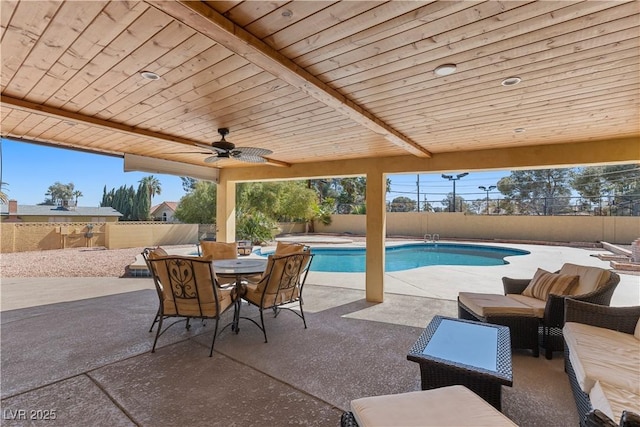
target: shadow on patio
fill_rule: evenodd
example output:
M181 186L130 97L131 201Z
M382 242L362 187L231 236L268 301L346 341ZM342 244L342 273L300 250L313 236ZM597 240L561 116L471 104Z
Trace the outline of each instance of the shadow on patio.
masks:
M358 397L412 391L420 388L419 367L406 359L407 352L420 334L421 328L406 324L426 324L435 313L456 317L456 302L422 297L387 294L384 304L366 303L363 291L306 284L305 311L309 328L305 330L299 318L285 311L276 318L266 315L270 343L264 344L261 331L248 321L242 321L239 336L227 328L217 339L213 358L207 358L213 323L204 327L197 321L189 332L178 324L160 338L156 354L149 353L155 335L147 331L158 306L155 291L147 289L75 301L2 312L2 393L3 425L26 425L16 417L55 413L55 419L45 425L104 426L134 425L149 426L199 425L277 426L288 425L337 426L342 412L348 408L350 400ZM503 390L503 412L521 426L577 425L577 416L561 356L551 361L516 352L513 356L514 386ZM243 315L258 315L258 311L244 305ZM228 312L225 319L231 321L232 312Z

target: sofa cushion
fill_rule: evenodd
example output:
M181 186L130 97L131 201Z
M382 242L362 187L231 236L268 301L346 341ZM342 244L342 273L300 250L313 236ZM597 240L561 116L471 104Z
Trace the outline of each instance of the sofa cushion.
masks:
M640 395L629 390L614 386L602 381L597 381L589 394L589 398L594 409L599 409L615 422L619 424L622 413L625 410L635 412L640 412Z
M536 316L533 308L504 295L494 294L459 292L458 297L459 301L470 310L477 315L484 318L488 316L505 315L511 315L515 314L529 316Z
M351 401L351 410L358 425L362 427L415 426L516 426L513 422L477 395L462 385L455 385L435 389L398 394L368 397L358 399Z
M578 265L569 263L565 263L560 269L559 274L574 275L578 275L579 277L578 285L573 290L572 295L581 295L592 292L609 281L610 275L609 271L601 268L595 267Z
M614 412L608 399L601 385L600 381L597 381L592 388L589 394L589 399L593 408L594 409L598 409L608 416L611 420L615 420ZM620 420L616 420L617 423Z
M532 308L535 316L543 319L546 305L546 301L541 300L536 298L525 296L521 294L508 294L507 296L518 302L528 306Z
M578 284L579 278L577 275L559 274L552 273L539 268L538 268L534 276L531 280L529 284L522 293L522 295L539 299L545 301L549 294L562 295L570 295Z
M563 328L563 336L568 347L570 360L580 387L585 393L589 393L597 381L599 381L640 394L640 342L633 335L607 329L579 323L567 322Z

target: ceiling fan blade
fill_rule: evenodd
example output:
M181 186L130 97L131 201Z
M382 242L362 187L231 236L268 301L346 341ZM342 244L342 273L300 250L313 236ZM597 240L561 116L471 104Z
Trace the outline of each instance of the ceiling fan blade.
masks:
M204 152L198 151L184 151L180 152L164 152L160 154L167 154L165 155L174 154L211 154L211 151Z
M233 158L243 162L250 163L265 163L266 159L260 156L258 156L248 155L244 153L240 153L232 156Z
M214 155L209 157L208 157L204 159L204 162L207 163L214 163L220 160L222 158L216 155Z
M274 153L270 150L261 148L253 147L236 147L233 152L240 152L242 156L254 156L259 157L272 154Z

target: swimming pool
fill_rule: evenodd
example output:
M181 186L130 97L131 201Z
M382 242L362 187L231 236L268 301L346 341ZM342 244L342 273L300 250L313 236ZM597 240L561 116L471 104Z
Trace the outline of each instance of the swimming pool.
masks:
M510 256L527 255L529 251L501 247L466 244L432 243L414 243L387 247L385 257L385 272L406 270L420 267L437 265L491 266L509 264L504 258ZM314 247L311 252L315 255L311 267L311 271L332 272L365 272L365 248L318 248ZM259 253L265 256L269 253Z

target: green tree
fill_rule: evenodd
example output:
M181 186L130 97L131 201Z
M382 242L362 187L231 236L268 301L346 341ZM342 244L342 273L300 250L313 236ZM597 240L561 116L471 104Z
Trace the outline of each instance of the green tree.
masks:
M195 189L195 186L198 181L199 180L189 177L180 177L180 178L182 182L182 186L185 193L189 193Z
M82 192L78 190L74 190L72 194L75 200L76 206L78 202L78 198L83 196L83 194Z
M393 199L390 206L390 212L411 212L416 210L416 201L407 197L401 196Z
M146 221L150 219L150 199L148 193L148 188L145 184L140 183L137 191L135 197L135 201L133 209L134 212L132 220Z
M470 209L469 205L461 195L456 195L455 200L455 212L468 212ZM442 202L441 202L444 207L443 211L454 211L452 206L453 200L453 192L449 192L444 200L443 198Z
M603 196L609 206L604 209L611 209L613 213L624 214L627 209L631 210L637 205L636 201L640 195L640 164L629 164L625 165L612 165L589 167L573 169L570 174L570 184L580 195L586 199L585 204L598 206L597 212L607 213L601 210Z
M551 215L567 211L569 207L569 198L571 191L569 185L569 169L542 169L540 170L532 170L512 171L510 176L501 179L497 184L498 189L505 197L505 204L515 203L517 213L528 215Z
M149 205L152 206L152 198L157 195L161 195L161 185L159 180L152 175L144 177L138 182L141 184L146 186L148 191L149 197Z
M175 218L184 223L197 224L214 224L216 219L216 206L217 184L206 181L198 181L195 185L193 190L181 198L174 214Z
M44 196L49 196L45 200L44 205L61 205L64 201L68 201L72 199L74 191L74 183L64 184L57 181L52 185L50 186Z
M243 183L237 186L237 208L239 212L250 213L258 211L275 221L307 221L314 217L314 210L318 203L317 193L302 181L283 181L279 182L265 182Z

